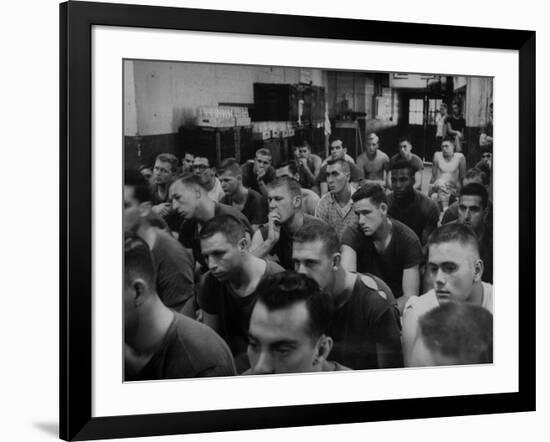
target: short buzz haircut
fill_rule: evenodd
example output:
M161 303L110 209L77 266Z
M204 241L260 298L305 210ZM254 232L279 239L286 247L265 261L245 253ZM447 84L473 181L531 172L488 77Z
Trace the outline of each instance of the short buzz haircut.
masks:
M129 235L125 237L124 246L124 257L125 279L126 285L130 284L135 278L141 278L146 281L149 287L155 289L156 274L152 256L149 247L145 241L138 237L133 235Z
M270 150L266 148L261 148L257 150L255 154L257 156L261 155L264 156L268 156L271 158L272 158L272 154Z
M263 279L258 286L256 292L258 297L255 303L261 303L270 311L278 310L287 308L297 303L304 302L309 313L308 333L313 340L317 339L322 335L328 332L334 311L334 303L332 298L326 293L322 291L317 283L311 277L291 271L286 271L270 275Z
M243 224L238 219L231 215L225 214L216 216L206 222L201 230L200 235L201 240L207 239L218 233L222 233L230 244L237 245L240 240L245 237L246 230Z
M488 144L482 147L481 152L483 154L488 153L492 154L493 152L492 143L490 144Z
M489 177L487 173L486 173L482 170L476 167L470 169L468 169L465 174L463 180L470 179L474 179L479 178L483 184L483 185L487 186L489 183Z
M295 144L294 148L300 148L305 147L311 150L311 146L309 142L305 139L301 139Z
M338 137L335 137L330 140L330 148L332 148L332 144L336 142L341 142L342 144L342 148L346 148L345 144L342 138Z
M124 177L124 185L133 188L133 195L136 200L140 203L146 202L152 200L152 195L150 185L143 175L139 172L134 170L126 170Z
M460 197L465 196L476 196L480 197L483 209L486 209L488 205L488 194L487 190L483 184L475 183L470 183L461 188Z
M382 203L387 204L387 199L386 194L383 188L380 184L376 183L367 183L359 188L351 197L354 203L361 200L366 199L370 199L372 203L378 206Z
M412 146L412 139L410 135L403 135L398 139L398 143L407 142Z
M295 160L292 160L288 161L278 165L276 169L278 170L287 167L291 175L296 175L298 172L298 165L296 161Z
M414 179L415 172L414 168L411 162L411 161L408 160L404 158L400 158L395 161L391 163L390 164L390 168L388 168L392 171L396 170L405 169L409 170L409 176Z
M295 179L288 177L284 176L275 178L267 184L268 189L273 189L281 187L286 187L290 193L292 197L301 196L302 189L299 183Z
M232 175L237 176L242 175L242 171L241 167L236 159L232 157L224 159L221 163L218 169L218 175L221 175L226 172L230 172Z
M455 139L451 136L446 136L442 139L441 143L446 142L450 142L453 146L454 148L455 144Z
M371 132L367 135L367 139L376 139L378 143L379 139L379 137L375 132Z
M444 243L448 243L457 242L463 245L470 245L474 247L477 253L479 253L478 239L474 231L467 225L456 223L449 223L435 229L428 238L428 250L432 245L436 245Z
M420 336L427 348L431 351L452 359L454 364L476 364L493 363L493 316L486 308L466 303L447 302L421 316L419 322Z
M172 186L177 183L179 183L187 187L192 187L197 186L205 191L206 191L206 189L202 183L199 176L196 175L192 173L186 173L186 174L174 180L171 185Z
M315 218L303 225L295 232L292 242L301 244L310 242L321 241L323 245L326 255L330 257L334 254L340 252L340 243L338 235L333 227L320 219Z
M169 153L161 153L155 158L155 162L158 161L169 163L171 167L171 171L175 174L178 170L179 166L179 162L178 158L174 155Z
M327 168L330 164L330 166L337 164L338 164L340 165L343 172L348 174L349 175L351 174L351 170L350 166L347 161L346 162L343 158L333 159L332 158L326 161Z

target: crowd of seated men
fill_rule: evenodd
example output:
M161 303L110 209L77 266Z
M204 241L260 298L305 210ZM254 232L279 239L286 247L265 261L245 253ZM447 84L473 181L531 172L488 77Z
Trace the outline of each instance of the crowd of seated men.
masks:
M399 139L398 153L390 158L379 149L380 138L374 132L367 137L365 151L354 160L341 139L331 139L329 156L322 160L305 142L295 146L293 160L273 165L271 151L259 148L253 159L241 164L234 158L226 158L215 166L206 158L186 152L181 159L167 152L157 156L153 166L125 171L124 194L124 267L125 381L177 378L392 368L431 365L492 363L493 260L492 229L492 144L480 143L482 161L467 171L464 154L455 151L456 137L443 139L423 183L424 163L414 152L410 137Z

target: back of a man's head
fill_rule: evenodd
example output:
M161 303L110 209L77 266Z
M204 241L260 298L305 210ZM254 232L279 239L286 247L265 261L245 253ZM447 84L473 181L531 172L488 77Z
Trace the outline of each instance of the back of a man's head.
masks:
M280 310L285 309L299 303L304 302L309 314L309 319L308 330L312 339L316 339L320 336L328 331L334 310L334 306L332 298L321 290L316 282L308 276L290 271L286 271L270 275L263 279L258 286L256 292L258 297L256 302L262 304L270 311Z
M138 203L142 203L147 202L152 200L151 188L149 183L141 173L137 171L133 170L125 170L124 181L124 185L133 188L133 196L137 201Z
M154 265L150 250L146 242L137 236L126 236L124 244L124 256L125 282L126 286L130 285L137 279L142 279L150 289L154 289L156 277Z
M487 173L478 168L472 168L467 170L464 176L463 181L463 185L473 182L477 182L485 186L489 186L489 177Z
M297 243L301 244L315 242L319 241L323 244L323 248L327 256L331 256L336 253L339 253L340 249L340 243L338 235L333 227L319 219L314 218L297 230L293 238L293 243Z
M279 171L285 168L288 168L288 171L291 177L294 177L298 172L298 166L296 161L295 160L292 160L282 163L277 166L277 171Z
M464 303L447 302L421 316L419 322L420 338L432 356L432 364L436 365L459 364L480 364L491 363L493 359L493 316L488 310L480 306Z

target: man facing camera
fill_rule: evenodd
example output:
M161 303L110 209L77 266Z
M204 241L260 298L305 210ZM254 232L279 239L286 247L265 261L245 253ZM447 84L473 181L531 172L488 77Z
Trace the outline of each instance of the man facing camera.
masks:
M124 301L125 381L132 381L215 376L227 376L236 375L232 356L225 342L210 328L192 319L168 309L160 300L155 290L155 272L152 258L146 243L137 237L127 237L125 241L124 264L125 268Z
M420 316L434 308L447 302L466 303L481 306L492 312L493 306L493 292L491 284L482 282L484 267L483 261L480 259L478 242L475 232L469 227L463 224L453 223L442 226L433 232L428 242L428 252L427 269L433 282L433 288L420 297L413 297L407 302L403 314L403 340L405 363L410 365L413 357L413 347L419 333L418 324Z
M235 358L238 373L248 368L246 354L248 325L251 311L256 298L256 291L259 283L270 274L284 271L278 264L258 258L248 251L249 239L242 224L236 219L230 215L221 215L206 222L200 232L202 254L208 266L208 272L205 276L198 298L199 305L203 312L204 323L210 326L226 340Z
M249 330L248 356L251 368L243 374L250 375L348 370L348 368L329 360L333 342L327 331L332 318L333 304L330 296L322 292L315 281L306 276L287 271L267 277L258 286L258 297L251 315Z
M424 260L420 242L416 234L403 223L388 216L388 205L385 190L378 184L366 184L353 194L354 210L358 218L358 226L348 226L342 236L342 266L350 272L371 273L381 278L390 288L397 299L399 310L402 311L406 301L411 296L419 295L420 277L419 266Z
M293 178L281 177L274 180L268 184L268 202L269 208L268 223L256 231L252 239L251 252L257 256L263 258L269 255L275 256L283 268L289 270L293 269L292 254L292 238L295 232L303 225L307 224L316 219L312 216L303 213L301 187Z

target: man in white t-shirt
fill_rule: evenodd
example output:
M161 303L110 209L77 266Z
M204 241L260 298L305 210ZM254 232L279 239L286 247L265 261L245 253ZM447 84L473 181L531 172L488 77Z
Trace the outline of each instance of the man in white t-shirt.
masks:
M422 315L444 303L448 302L467 303L484 307L492 313L493 309L493 296L492 285L481 281L484 265L480 258L477 237L471 228L465 225L453 223L442 226L433 232L428 241L428 256L426 271L430 273L434 284L433 288L420 297L411 297L405 306L403 313L403 325L402 334L405 365L410 367L414 362L415 343L419 336L418 320Z

